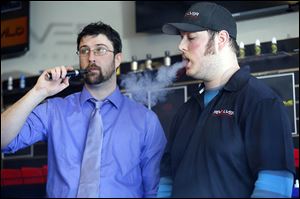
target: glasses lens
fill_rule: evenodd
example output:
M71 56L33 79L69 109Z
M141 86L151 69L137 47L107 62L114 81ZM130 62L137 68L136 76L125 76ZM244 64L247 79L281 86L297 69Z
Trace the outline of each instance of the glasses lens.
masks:
M105 55L107 51L107 49L103 47L98 47L94 49L95 56L96 55Z
M88 48L81 48L79 51L80 55L83 55L84 56L89 54L90 49Z

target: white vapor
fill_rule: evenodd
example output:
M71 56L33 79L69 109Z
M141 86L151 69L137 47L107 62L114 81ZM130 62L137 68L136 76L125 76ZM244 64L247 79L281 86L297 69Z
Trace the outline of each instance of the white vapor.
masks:
M163 89L171 84L176 79L177 71L186 65L184 62L178 62L170 66L164 66L160 67L156 74L152 73L129 73L122 77L121 84L126 90L126 92L131 93L133 99L146 105L147 107L150 104L151 107L155 105L160 101L161 102L165 101L167 95L170 90ZM151 92L151 96L149 100L149 90Z

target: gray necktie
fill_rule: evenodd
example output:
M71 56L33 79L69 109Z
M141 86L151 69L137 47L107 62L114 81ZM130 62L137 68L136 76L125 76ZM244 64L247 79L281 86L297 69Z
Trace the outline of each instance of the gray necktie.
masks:
M84 151L83 158L81 166L81 170L79 186L78 190L77 197L84 198L94 198L99 197L100 179L101 154L103 134L103 125L101 115L99 110L103 102L99 101L91 100L95 104L95 108L92 112L90 119L89 127Z

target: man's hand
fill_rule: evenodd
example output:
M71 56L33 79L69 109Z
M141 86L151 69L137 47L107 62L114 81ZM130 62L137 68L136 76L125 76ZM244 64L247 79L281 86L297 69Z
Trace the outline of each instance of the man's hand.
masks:
M63 90L67 87L69 86L69 79L66 75L68 70L73 70L73 66L57 66L57 67L45 70L38 79L37 83L36 84L33 89L40 94L45 97L45 98L56 94ZM47 74L51 73L52 78L50 81Z

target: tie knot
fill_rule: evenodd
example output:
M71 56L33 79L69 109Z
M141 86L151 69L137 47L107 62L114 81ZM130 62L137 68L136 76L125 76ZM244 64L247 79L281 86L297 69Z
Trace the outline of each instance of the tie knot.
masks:
M101 107L103 103L103 101L98 101L95 99L91 99L91 102L94 104L95 108L95 109L99 109Z

